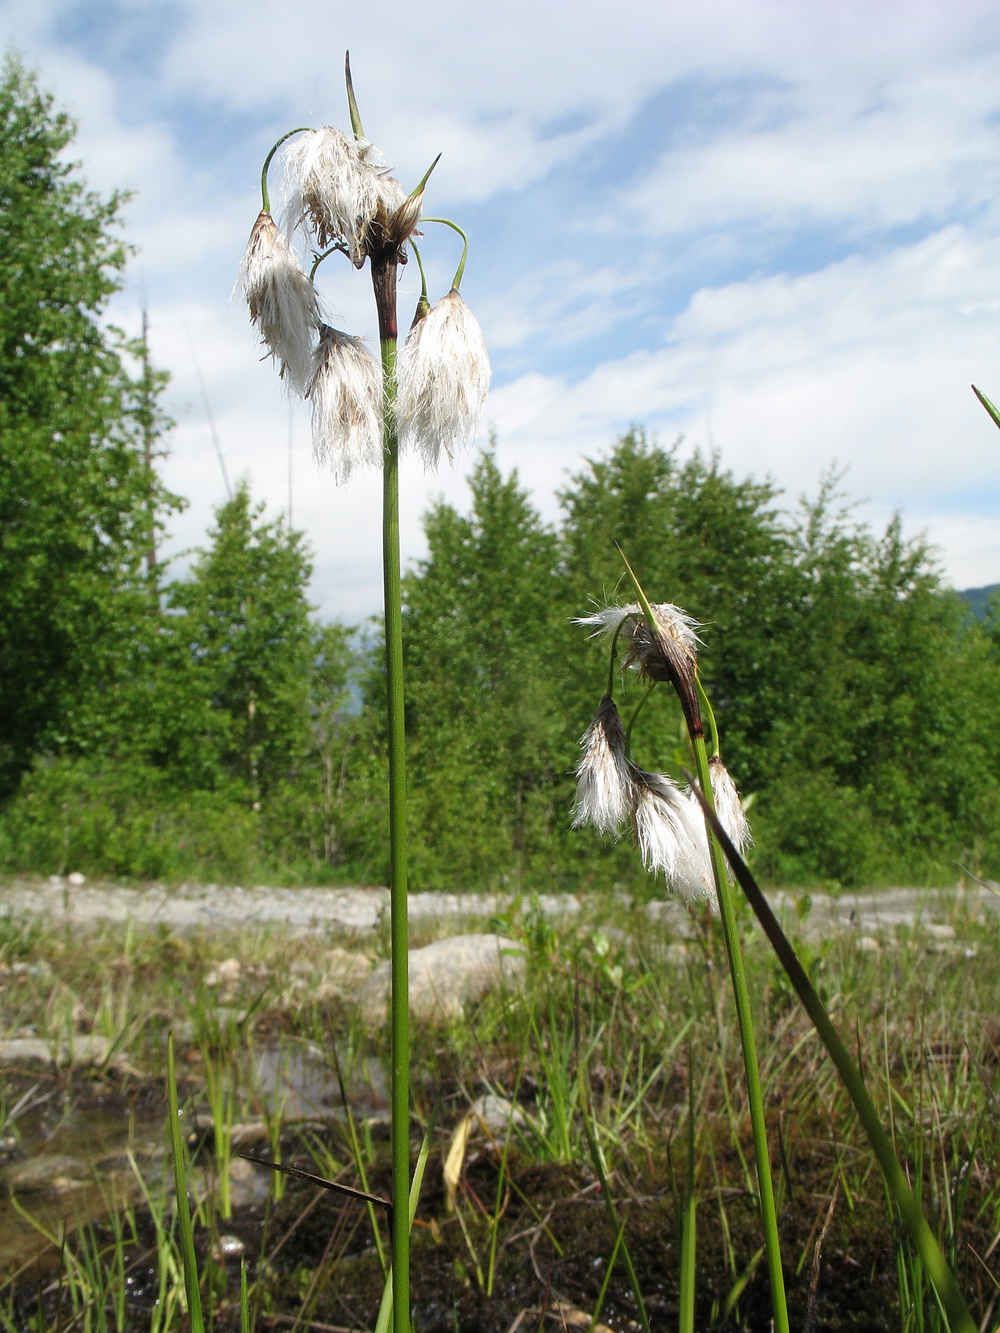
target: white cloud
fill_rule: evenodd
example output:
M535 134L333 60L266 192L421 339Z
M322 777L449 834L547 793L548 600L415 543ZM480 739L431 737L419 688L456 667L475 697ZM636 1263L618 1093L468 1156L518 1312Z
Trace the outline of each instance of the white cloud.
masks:
M927 516L928 530L966 577L975 565L972 538L956 546L957 508L973 513L1000 490L1000 456L994 429L972 397L968 382L979 378L986 389L997 380L997 330L1000 323L1000 242L951 227L915 246L870 259L855 258L795 279L779 276L700 291L674 323L668 345L602 363L576 382L531 373L497 390L490 403L504 446L544 453L566 467L581 453L598 452L633 422L643 422L669 441L678 434L720 447L724 463L739 473L770 474L793 495L814 490L819 473L835 460L847 468L850 493L872 501L871 513L900 505ZM979 582L1000 576L989 541L980 549ZM949 526L939 528L940 514L950 511Z
M769 93L763 98L770 124L745 123L666 153L655 169L643 175L627 197L626 208L637 210L649 230L658 234L751 223L771 227L847 225L854 229L898 227L927 217L941 219L957 207L968 208L995 199L1000 178L1000 128L995 121L1000 105L1000 58L993 52L961 66L912 74L902 66L891 77L844 81L835 67L827 80Z

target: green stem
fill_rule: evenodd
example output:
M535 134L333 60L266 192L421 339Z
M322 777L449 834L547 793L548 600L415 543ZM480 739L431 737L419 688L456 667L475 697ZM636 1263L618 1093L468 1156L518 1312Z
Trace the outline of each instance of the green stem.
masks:
M762 1092L751 1009L725 855L711 829L706 828L740 1033L757 1170L759 1202L771 1289L775 1333L788 1333L789 1327ZM707 750L704 736L692 736L697 777L706 801L714 809Z
M308 276L310 282L313 282L318 268L323 261L332 254L336 252L347 253L345 246L339 242L316 254Z
M748 900L837 1069L871 1145L903 1221L910 1232L922 1261L931 1278L954 1333L975 1333L976 1327L957 1282L911 1188L867 1089L861 1072L854 1062L755 879L721 826L705 794L707 790L696 791L708 821Z
M713 709L707 694L701 682L700 675L696 672L695 683L703 718L707 724L711 743L711 758L719 758L720 750L718 729Z
M287 139L300 132L312 132L311 127L298 127L285 133L272 147L265 158L261 173L262 212L270 214L270 204L267 178L270 164L277 150Z
M695 1190L695 1153L696 1147L694 1118L695 1104L690 1042L688 1048L688 1108L686 1184L682 1215L680 1251L678 1333L694 1333L696 1278L696 1248L697 1196Z
M750 1004L725 856L710 827L705 826L709 846L740 1033L757 1170L759 1203L771 1288L774 1333L789 1333L789 1328L761 1084ZM714 812L707 750L703 733L695 728L685 709L698 779L707 805ZM650 632L657 622L645 592L619 546L619 551L632 578Z
M433 222L450 227L462 237L464 245L462 254L452 285L452 290L458 291L464 272L468 251L468 237L464 230L449 219L437 217L423 217L422 222Z
M656 682L651 682L632 713L625 730L626 744L626 755L631 756L631 739L634 726L639 716L649 699L655 686Z
M394 408L396 393L395 365L398 333L396 310L397 263L391 251L372 258L372 275L379 320L384 397L383 532L383 561L389 779L390 925L391 1137L393 1218L392 1270L394 1294L393 1333L410 1333L409 1230L406 1202L409 1194L409 1055L406 803L403 662L400 565L398 446Z

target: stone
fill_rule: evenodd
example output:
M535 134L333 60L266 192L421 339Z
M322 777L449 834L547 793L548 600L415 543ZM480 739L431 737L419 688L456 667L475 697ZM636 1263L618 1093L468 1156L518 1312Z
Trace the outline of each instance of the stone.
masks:
M213 1258L219 1263L223 1263L240 1259L246 1253L246 1245L238 1236L226 1233L219 1235L212 1249Z
M74 1037L71 1043L61 1042L56 1043L37 1037L17 1037L0 1039L0 1066L5 1066L38 1063L62 1066L103 1065L108 1062L113 1045L106 1037L91 1033Z
M88 1169L83 1163L69 1156L54 1154L34 1157L14 1164L3 1172L3 1181L9 1195L46 1192L64 1194L83 1187L87 1183Z
M234 957L229 957L218 964L207 972L205 976L205 984L212 987L232 987L240 981L243 969L240 960Z
M488 1093L482 1095L472 1103L468 1114L489 1131L495 1134L506 1132L509 1126L522 1127L525 1123L525 1118L522 1112L507 1099L495 1094Z
M81 873L77 871L70 873L66 878L66 882L73 887L82 887L86 882L85 876Z
M495 988L520 986L526 969L525 947L512 940L492 933L458 935L438 941L409 953L410 1015L417 1022L440 1023L461 1017L466 1005L478 1001ZM379 964L364 980L355 993L364 1021L375 1027L386 1021L390 982L390 963L386 961Z

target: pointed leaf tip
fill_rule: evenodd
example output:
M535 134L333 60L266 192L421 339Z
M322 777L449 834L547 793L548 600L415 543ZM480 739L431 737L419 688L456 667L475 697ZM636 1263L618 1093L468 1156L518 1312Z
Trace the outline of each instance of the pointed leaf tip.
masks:
M998 428L1000 428L1000 411L991 401L988 397L984 394L974 385L971 385L973 391L979 401Z
M345 54L345 77L350 116L353 132L356 139L364 139L364 133L353 85L350 62L350 55L348 50Z

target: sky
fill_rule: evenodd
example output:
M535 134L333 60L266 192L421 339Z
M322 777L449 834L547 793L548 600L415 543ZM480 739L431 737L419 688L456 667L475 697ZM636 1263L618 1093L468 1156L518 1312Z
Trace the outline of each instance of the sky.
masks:
M80 125L71 153L92 189L132 191L123 221L136 252L107 318L133 331L147 307L153 360L172 375L166 406L176 422L160 465L167 485L189 501L173 520L167 549L176 556L204 542L215 509L240 477L273 518L290 513L314 550L313 599L322 615L356 622L380 610L380 478L370 473L339 487L312 459L307 405L287 400L232 290L246 239L260 206L259 169L272 142L293 126L347 125L342 58L348 48L365 128L409 190L439 151L425 211L455 219L472 242L462 293L481 321L494 368L481 439L494 435L500 469L515 469L546 521L558 520L557 490L634 424L679 450L712 449L737 476L771 477L793 506L834 465L859 517L879 528L899 509L907 535L930 540L946 580L959 588L1000 582L1000 435L971 395L970 382L1000 401L1000 3L873 0L813 3L550 0L380 0L0 0L0 32ZM429 476L415 458L403 462L401 527L404 560L424 554L421 515L440 496L464 509L471 457ZM339 328L370 338L377 332L368 274L326 262L323 297ZM432 299L446 292L458 255L454 234L428 226L423 245ZM402 273L401 323L419 289L412 263Z

